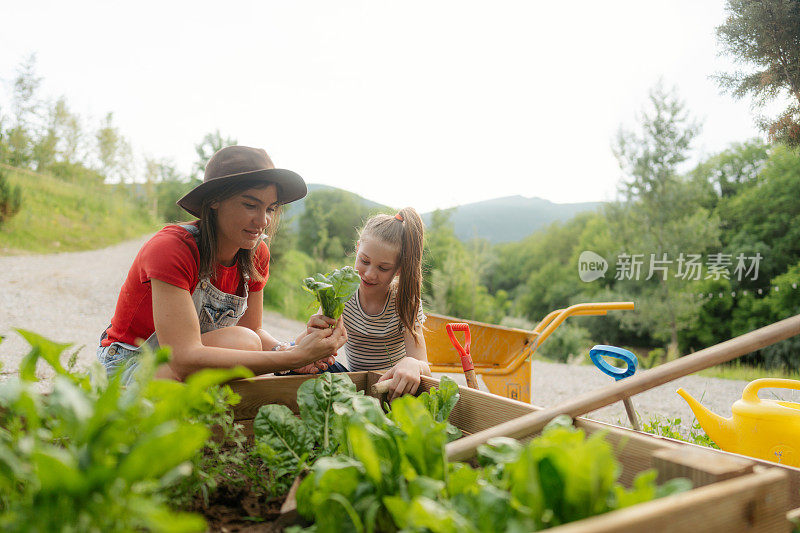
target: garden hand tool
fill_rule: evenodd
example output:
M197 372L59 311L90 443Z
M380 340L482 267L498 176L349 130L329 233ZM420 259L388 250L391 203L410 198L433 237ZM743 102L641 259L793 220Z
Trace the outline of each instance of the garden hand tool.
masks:
M596 345L590 351L590 357L593 363L603 372L615 378L617 381L633 375L636 370L638 361L635 355L631 352L622 348L605 345ZM637 417L629 397L624 397L623 401L627 414L633 428L637 431L641 431ZM627 368L623 369L612 366L603 358L604 356L622 360L627 364Z
M462 366L468 386L474 389L479 389L472 359L470 353L470 346L471 338L469 325L465 323L450 323L446 325L446 330L451 342L460 355ZM465 346L461 346L454 333L456 331L463 331L465 335Z

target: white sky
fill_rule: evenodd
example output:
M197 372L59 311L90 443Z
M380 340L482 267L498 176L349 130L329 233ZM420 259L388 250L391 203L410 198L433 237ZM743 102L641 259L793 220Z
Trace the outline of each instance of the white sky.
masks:
M620 174L609 144L621 122L630 126L658 77L675 86L705 127L696 144L696 158L758 134L748 102L721 95L710 75L732 67L729 59L718 57L714 29L725 20L724 0L670 0L538 2L533 1L337 0L138 2L28 0L0 6L0 77L10 83L22 58L36 51L44 96L64 95L73 110L97 124L105 113L113 110L115 122L139 155L170 158L186 173L195 161L194 145L215 128L243 144L265 148L278 166L295 170L309 182L338 186L396 207L411 205L423 211L509 195L537 196L559 203L612 199Z

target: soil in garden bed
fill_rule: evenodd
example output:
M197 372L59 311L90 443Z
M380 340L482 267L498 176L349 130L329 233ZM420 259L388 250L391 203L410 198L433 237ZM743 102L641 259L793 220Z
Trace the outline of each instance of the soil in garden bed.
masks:
M286 495L271 496L264 493L264 489L241 472L232 467L225 469L226 477L217 479L218 485L215 491L209 495L207 507L201 492L197 494L182 510L196 513L204 517L208 526L208 531L229 533L240 532L275 532L282 531L282 527L275 523L280 514L280 510ZM257 458L248 457L247 460L261 463Z

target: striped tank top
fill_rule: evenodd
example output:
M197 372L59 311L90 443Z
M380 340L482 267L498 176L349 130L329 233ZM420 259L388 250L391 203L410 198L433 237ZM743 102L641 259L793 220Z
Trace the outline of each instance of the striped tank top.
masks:
M358 290L345 304L343 316L348 339L345 345L349 370L354 371L381 370L389 369L402 359L406 354L403 336L404 328L397 313L395 300L396 292L392 290L382 311L376 315L370 315L365 312L360 304ZM424 323L425 317L420 303L417 318L420 324Z

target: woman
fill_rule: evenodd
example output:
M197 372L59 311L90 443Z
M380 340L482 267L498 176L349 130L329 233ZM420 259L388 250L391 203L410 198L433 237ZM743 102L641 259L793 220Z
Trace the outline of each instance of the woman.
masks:
M191 224L166 226L144 245L135 259L121 290L113 319L102 336L97 355L109 374L124 366L123 383L129 383L138 364L140 346L145 343L152 348L169 345L172 349L171 361L157 369L156 377L180 380L203 368L244 365L257 374L296 369L305 373L323 370L335 362L332 356L347 339L341 321L333 328L325 327L322 318L315 315L309 321L309 332L294 347L279 342L262 328L263 288L269 273L269 250L261 238L263 233L274 234L280 206L305 197L307 190L304 180L292 171L276 168L264 150L242 146L229 146L218 151L208 162L203 182L176 203L199 220Z

